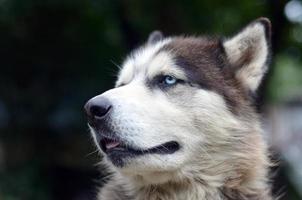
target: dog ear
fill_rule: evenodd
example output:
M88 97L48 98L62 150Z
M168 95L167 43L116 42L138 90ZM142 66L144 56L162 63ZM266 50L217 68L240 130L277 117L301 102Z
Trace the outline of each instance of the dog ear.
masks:
M259 18L248 25L241 31L236 35L231 38L227 39L223 41L223 45L228 59L231 64L232 68L235 72L236 78L249 90L253 92L257 89L264 75L268 68L271 52L270 48L271 46L271 24L268 18Z
M146 43L150 44L153 44L163 39L164 37L161 31L156 30L152 32L151 32L148 38L148 42Z

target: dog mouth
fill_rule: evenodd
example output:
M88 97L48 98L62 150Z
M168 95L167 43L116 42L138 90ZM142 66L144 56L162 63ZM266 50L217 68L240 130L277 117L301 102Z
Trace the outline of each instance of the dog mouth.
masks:
M131 158L148 154L162 154L160 155L168 154L172 154L179 150L180 146L178 142L174 141L170 141L151 148L145 149L137 148L129 145L118 139L114 139L105 137L100 138L100 147L103 152L107 155L114 165L122 167L124 163L123 160L126 158Z
M179 148L179 144L175 141L166 142L166 143L147 149L140 149L132 147L116 139L104 138L103 137L100 141L100 146L103 152L107 154L113 151L121 151L126 152L137 155L148 154L171 154L178 150Z

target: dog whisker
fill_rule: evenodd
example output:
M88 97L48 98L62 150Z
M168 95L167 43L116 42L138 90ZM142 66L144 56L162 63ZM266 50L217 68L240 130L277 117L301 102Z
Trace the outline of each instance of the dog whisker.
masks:
M99 152L99 150L97 149L94 151L89 153L84 157L88 157L94 154Z

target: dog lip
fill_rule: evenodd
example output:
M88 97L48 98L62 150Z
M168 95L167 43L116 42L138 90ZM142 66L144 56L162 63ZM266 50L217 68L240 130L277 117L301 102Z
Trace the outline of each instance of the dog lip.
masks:
M134 156L142 155L147 154L171 154L175 152L180 149L180 146L178 142L174 141L167 142L160 145L158 145L154 147L146 149L136 148L129 145L116 138L112 138L104 137L100 139L100 146L102 150L105 154L109 154L111 153L118 152L129 155Z
M179 150L180 148L180 146L178 142L174 141L169 141L171 142L167 142L163 144L156 146L150 149L143 151L147 153L164 154L171 154Z

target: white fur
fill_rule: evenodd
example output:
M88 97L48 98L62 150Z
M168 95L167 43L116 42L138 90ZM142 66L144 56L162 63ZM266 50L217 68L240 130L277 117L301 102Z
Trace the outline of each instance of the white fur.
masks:
M116 83L116 85L124 84L128 84L133 78L136 72L139 71L144 71L149 67L149 63L152 59L154 55L158 50L171 41L171 39L167 38L165 39L160 41L154 44L149 44L137 50L128 57L124 63L121 71L118 77L119 77Z

